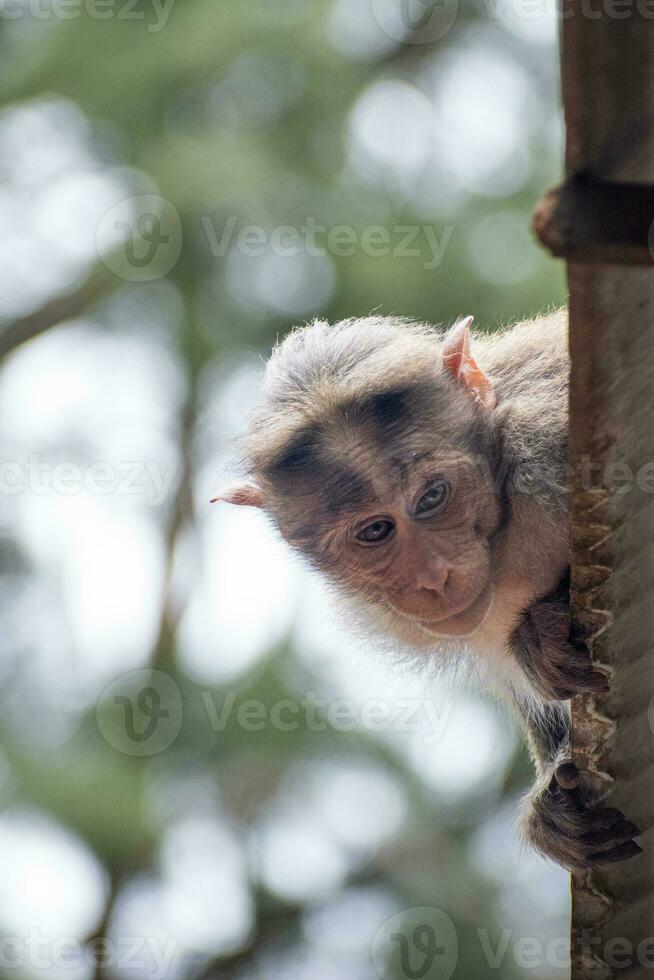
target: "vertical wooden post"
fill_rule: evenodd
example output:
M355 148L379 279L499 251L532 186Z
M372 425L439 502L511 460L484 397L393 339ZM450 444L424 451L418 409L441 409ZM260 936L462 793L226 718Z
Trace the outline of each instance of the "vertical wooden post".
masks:
M654 766L653 698L654 694L654 426L654 272L632 269L610 269L601 265L593 268L569 267L572 359L570 446L572 469L571 521L573 606L577 618L594 634L590 642L592 658L612 669L611 694L600 698L578 698L573 704L573 758L579 768L596 773L598 782L612 788L610 800L641 828L644 855L573 879L572 979L654 976ZM645 963L635 961L630 972L619 970L650 936L651 940Z
M645 2L615 3L610 0L562 0L562 74L566 129L567 185L544 200L535 217L535 230L554 253L568 259L571 358L570 427L572 578L573 613L590 633L591 656L613 672L608 696L579 698L573 702L573 757L580 769L590 770L598 784L610 789L609 803L618 807L641 828L642 856L573 878L572 980L654 977L654 269L651 264L654 233L646 236L654 221L654 141L654 6ZM581 208L576 190L585 189ZM595 182L602 192L593 198Z

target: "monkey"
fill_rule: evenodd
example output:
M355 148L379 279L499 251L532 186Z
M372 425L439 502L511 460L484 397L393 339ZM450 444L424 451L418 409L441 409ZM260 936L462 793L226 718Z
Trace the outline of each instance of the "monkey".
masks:
M330 324L319 320L291 331L274 349L266 367L259 401L242 440L242 476L215 498L236 505L263 508L284 539L330 582L343 601L373 633L424 663L436 666L467 662L488 689L509 703L524 730L535 770L535 784L521 804L520 826L525 839L544 856L575 872L640 854L637 826L588 791L570 757L570 701L575 695L608 691L608 675L593 665L582 640L570 634L567 478L568 375L567 315L561 310L491 333L471 332L472 317L460 317L448 331L396 317L372 316Z

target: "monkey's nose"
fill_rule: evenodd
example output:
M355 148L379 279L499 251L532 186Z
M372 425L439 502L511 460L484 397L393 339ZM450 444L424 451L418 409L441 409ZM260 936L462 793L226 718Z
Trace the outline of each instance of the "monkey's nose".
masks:
M449 565L443 560L439 558L433 558L426 562L422 566L417 573L416 583L418 587L426 590L435 592L440 595L444 594L451 570Z

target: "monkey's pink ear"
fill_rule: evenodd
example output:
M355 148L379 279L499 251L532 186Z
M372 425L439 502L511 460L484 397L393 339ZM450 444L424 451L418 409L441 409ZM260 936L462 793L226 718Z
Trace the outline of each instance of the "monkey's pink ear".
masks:
M473 321L473 316L458 319L447 334L443 343L441 355L444 369L450 373L459 384L472 394L479 403L489 412L496 407L496 398L492 383L476 362L471 350L470 335L470 327Z
M253 482L249 481L238 483L233 483L227 486L214 498L210 501L211 503L224 502L235 505L259 508L264 508L264 496L260 487Z

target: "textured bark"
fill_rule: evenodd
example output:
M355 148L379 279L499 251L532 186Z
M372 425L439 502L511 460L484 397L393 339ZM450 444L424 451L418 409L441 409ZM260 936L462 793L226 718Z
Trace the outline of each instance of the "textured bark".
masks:
M615 255L606 254L608 265L569 263L571 357L570 427L572 580L574 615L592 630L591 657L612 670L612 689L607 696L578 698L573 705L573 756L580 768L591 770L597 783L609 789L609 800L641 828L642 856L573 879L572 980L654 977L654 766L654 596L654 271L615 264ZM654 181L654 22L634 3L626 17L617 18L611 4L564 0L562 10L562 78L567 131L566 162L568 176L584 172L596 179L646 184Z
M631 949L634 960L630 970L619 969L619 976L652 976L654 937L645 961L638 964L638 945L654 935L654 838L651 829L654 806L654 740L650 718L654 679L654 464L654 275L639 269L570 267L572 376L571 380L572 544L572 590L576 617L594 629L590 643L593 660L612 668L611 692L607 696L579 698L573 703L573 758L579 768L596 773L596 781L611 788L610 801L641 828L644 854L624 864L618 864L573 879L573 979L612 977L621 955L613 956L615 949ZM606 967L613 960L614 972Z

